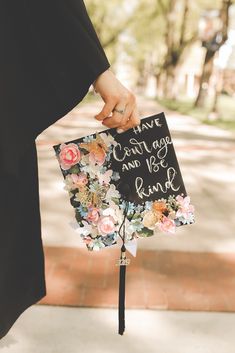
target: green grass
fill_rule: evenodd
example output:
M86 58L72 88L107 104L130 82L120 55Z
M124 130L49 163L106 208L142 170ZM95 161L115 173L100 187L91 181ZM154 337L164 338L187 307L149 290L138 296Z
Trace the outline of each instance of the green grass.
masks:
M218 99L218 119L214 120L207 119L209 114L212 101L211 99L207 99L206 103L204 108L194 108L194 100L183 97L179 97L177 100L161 99L158 98L157 101L162 105L171 110L180 112L182 114L189 115L194 117L198 119L202 122L211 125L217 126L221 128L230 130L231 131L235 131L235 99L226 95L221 95Z

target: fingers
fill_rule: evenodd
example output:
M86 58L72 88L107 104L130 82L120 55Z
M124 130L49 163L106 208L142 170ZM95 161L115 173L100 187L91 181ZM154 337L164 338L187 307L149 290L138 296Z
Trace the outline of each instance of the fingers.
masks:
M99 114L93 116L98 120L103 122L101 123L109 128L118 128L117 132L122 132L140 124L140 120L137 108L136 101L136 97L129 91L125 91L119 96L110 96L105 98L105 104ZM124 114L117 111L113 111L115 107L118 111L124 109Z
M117 132L121 133L128 130L129 129L139 125L140 123L140 119L137 108L135 107L129 119L125 125L121 125L117 130Z
M105 104L100 112L96 115L95 116L96 119L100 121L101 121L110 115L112 111L117 103L116 99L112 98L110 98Z
M122 102L115 106L115 108L120 109L125 109L124 114L119 113L121 112L114 111L111 117L108 117L103 120L103 124L110 128L116 128L118 127L126 124L134 108L133 104L128 104L128 102L126 102L122 101Z

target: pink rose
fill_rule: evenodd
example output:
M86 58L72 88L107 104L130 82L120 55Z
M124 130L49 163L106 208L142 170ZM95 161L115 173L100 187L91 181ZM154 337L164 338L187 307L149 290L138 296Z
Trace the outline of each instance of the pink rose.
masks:
M98 210L99 212L98 208L94 208L96 207L89 209L88 213L86 217L86 221L87 219L88 221L93 223L97 223L97 222L99 218L99 214Z
M77 174L71 174L71 177L73 182L76 186L81 188L85 186L88 182L88 180L86 174L82 172L83 173Z
M111 216L104 216L100 218L97 224L97 227L100 234L105 236L106 235L114 232L116 228L114 218Z
M74 165L79 162L81 158L81 154L79 149L77 145L74 143L64 144L64 143L60 145L59 162L60 162L61 168L65 170L70 169L70 167Z
M187 196L184 198L180 195L179 194L176 198L176 200L179 204L179 208L176 214L176 217L181 217L181 216L185 218L186 220L189 216L191 212L192 214L194 211L194 206L192 205L190 205L190 198L191 197Z
M174 220L170 219L164 215L163 216L160 223L159 221L157 224L157 225L160 230L164 232L166 232L175 233L176 227Z

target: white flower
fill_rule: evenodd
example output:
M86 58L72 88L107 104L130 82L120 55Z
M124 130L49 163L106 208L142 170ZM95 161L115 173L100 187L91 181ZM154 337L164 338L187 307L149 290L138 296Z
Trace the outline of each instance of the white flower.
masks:
M94 240L93 239L92 246L92 250L97 251L101 250L100 249L105 247L105 245L102 241L102 240L98 238Z
M113 217L114 221L117 223L118 223L122 222L123 218L123 211L119 209L119 208L115 203L111 201L110 207L106 208L107 209L102 210L102 215L105 216L109 216Z
M120 196L121 196L119 192L116 188L114 184L110 184L110 186L106 194L106 199L108 202L112 200L112 198L120 198Z
M120 209L119 205L118 205L114 202L111 200L110 199L109 204L110 208L114 210L114 213L113 218L119 223L121 223L123 219L124 215L123 217L123 211L125 210L121 209Z
M76 230L76 233L77 231L79 235L82 236L82 235L85 236L90 235L92 231L92 226L88 224L89 223L83 220L82 222L84 226L82 227L79 226Z
M105 216L113 216L111 217L115 218L115 210L113 208L109 207L103 210L102 211L102 215Z
M87 165L89 162L89 154L83 154L82 159L81 157L80 164L83 165Z
M116 145L117 143L111 134L101 133L99 134L102 139L107 146L108 148L111 145Z
M89 176L93 179L95 179L100 169L100 166L99 165L95 165L91 163L81 168L81 170L89 174Z

